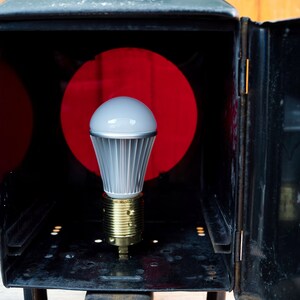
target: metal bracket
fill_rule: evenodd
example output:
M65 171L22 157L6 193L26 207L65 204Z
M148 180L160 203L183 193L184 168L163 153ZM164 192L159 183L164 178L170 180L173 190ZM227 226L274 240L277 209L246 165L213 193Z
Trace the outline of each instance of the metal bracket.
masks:
M47 300L47 290L45 289L39 289L31 288L33 289L28 288L24 288L23 291L24 296L24 300Z
M153 298L153 293L148 292L136 293L131 292L127 293L123 292L118 293L114 292L103 292L99 293L95 292L87 292L86 297L85 295L85 300L152 300Z
M241 21L241 31L240 52L240 56L239 77L239 92L240 96L244 96L244 95L248 94L248 81L249 69L248 48L248 19L244 17Z

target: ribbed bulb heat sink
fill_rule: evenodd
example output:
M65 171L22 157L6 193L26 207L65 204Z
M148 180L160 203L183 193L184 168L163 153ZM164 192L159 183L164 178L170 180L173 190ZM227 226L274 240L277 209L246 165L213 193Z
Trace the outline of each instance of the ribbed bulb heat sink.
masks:
M147 165L155 137L151 136L142 138L132 139L122 139L108 138L92 136L92 140L100 168L102 177L104 190L109 197L114 198L133 198L142 192Z

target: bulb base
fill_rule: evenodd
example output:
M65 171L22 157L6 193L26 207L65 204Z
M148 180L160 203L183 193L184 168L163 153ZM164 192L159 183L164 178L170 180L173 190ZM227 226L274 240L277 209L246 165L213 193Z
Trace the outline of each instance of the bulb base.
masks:
M103 195L103 224L105 239L110 244L119 247L119 258L124 259L128 258L128 246L141 242L144 229L144 205L143 194L141 193L137 196L133 198L121 199L110 198L105 192Z

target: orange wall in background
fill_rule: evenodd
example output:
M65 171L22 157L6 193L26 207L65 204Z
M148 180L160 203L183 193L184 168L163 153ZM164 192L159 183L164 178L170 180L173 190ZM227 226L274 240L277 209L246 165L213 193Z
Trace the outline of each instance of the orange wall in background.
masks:
M228 0L226 1L235 7L239 13L239 17L250 17L254 21L268 21L266 20L272 21L293 18L300 18L300 0Z

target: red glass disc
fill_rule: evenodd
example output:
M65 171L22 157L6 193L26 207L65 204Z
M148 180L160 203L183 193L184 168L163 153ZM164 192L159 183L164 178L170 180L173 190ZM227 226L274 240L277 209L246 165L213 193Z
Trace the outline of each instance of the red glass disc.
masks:
M89 121L94 111L104 102L114 97L121 96L127 96L135 98L146 104L152 111L156 119L158 134L150 158L146 174L145 180L152 179L174 167L184 156L194 137L197 123L197 109L193 91L184 75L174 64L159 54L141 48L118 48L98 54L94 59L83 64L69 82L65 91L61 108L61 120L64 136L74 156L88 169L96 174L100 174L93 147L89 135Z
M19 165L23 159L26 153L30 143L32 133L33 119L33 114L30 99L21 81L15 72L10 66L3 62L0 62L0 138L1 142L0 153L0 180L7 172L11 171Z

